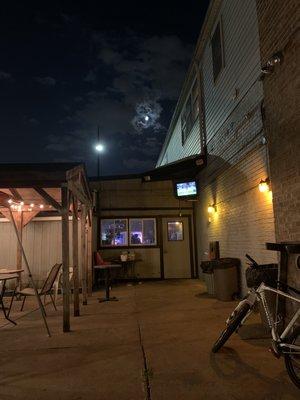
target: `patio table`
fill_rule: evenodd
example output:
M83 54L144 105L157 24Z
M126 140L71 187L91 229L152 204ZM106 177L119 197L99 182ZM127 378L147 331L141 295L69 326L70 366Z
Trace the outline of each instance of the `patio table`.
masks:
M2 284L2 288L0 292L0 309L2 309L5 319L6 319L13 324L16 325L16 322L9 318L10 313L15 293L15 287L13 292L8 310L8 313L6 310L3 300L5 294L6 286L6 282L9 280L16 279L20 278L18 274L8 273L0 273L0 281Z
M111 273L111 271L115 269L122 268L122 265L120 264L105 264L101 265L98 265L94 266L94 269L96 269L104 271L105 275L105 288L106 294L105 298L98 298L99 302L113 301L117 301L119 300L115 297L111 297L110 294Z

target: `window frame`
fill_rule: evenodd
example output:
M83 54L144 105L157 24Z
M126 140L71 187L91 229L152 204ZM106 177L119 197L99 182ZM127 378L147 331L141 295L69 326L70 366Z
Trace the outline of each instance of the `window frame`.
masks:
M167 221L167 237L168 241L173 242L179 242L184 241L184 223L183 221L173 220L171 221ZM175 224L179 222L181 224L182 228L182 239L177 240L179 239L173 240L175 239L170 239L169 234L169 223Z
M212 72L214 84L216 85L218 81L221 74L225 67L225 57L224 44L223 25L222 18L220 17L214 28L214 30L211 36L210 41L211 48L212 66ZM221 58L222 62L221 63L221 67L216 76L215 77L214 66L214 58L213 53L214 55L213 48L213 38L215 34L218 27L219 25L220 38L221 54Z
M129 228L128 227L128 218L120 217L107 217L109 218L104 218L100 219L100 247L105 248L119 248L128 247L129 238L128 237ZM125 220L126 222L127 241L127 245L106 244L103 244L102 241L102 221L106 221L108 220L112 220L114 221L114 225L116 220ZM114 230L114 235L113 239L115 240L115 227Z
M128 218L128 246L131 247L156 247L157 245L157 228L156 219L154 216L153 218L149 217L144 217L146 218L140 217L132 217ZM144 220L153 220L154 222L155 241L155 243L151 244L148 245L143 243L139 244L132 244L131 241L130 221L130 220L142 220L142 231L143 233L144 225Z
M199 105L200 91L200 87L199 76L196 76L194 79L189 91L188 95L181 113L181 135L182 147L185 144L197 120L200 119L200 109Z
M147 216L143 217L139 216L108 216L99 218L99 223L100 231L98 234L97 244L98 243L100 249L123 249L136 248L134 247L141 248L159 248L159 243L157 217L151 216ZM146 244L130 244L130 236L129 224L131 219L140 219L144 220L149 219L154 220L155 236L155 244L148 245ZM102 221L109 220L124 220L125 218L127 225L127 245L110 245L102 244Z

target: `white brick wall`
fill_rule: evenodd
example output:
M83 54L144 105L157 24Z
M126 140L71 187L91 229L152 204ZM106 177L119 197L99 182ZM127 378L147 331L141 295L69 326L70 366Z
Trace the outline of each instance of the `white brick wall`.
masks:
M246 291L244 272L246 266L245 253L249 253L260 263L277 262L276 253L265 250L265 242L275 240L274 229L274 220L271 193L261 193L258 189L259 180L267 175L266 161L266 149L263 145L252 151L236 164L228 167L223 173L218 175L213 182L202 187L196 209L197 216L198 248L199 262L208 258L205 254L208 250L209 241L220 241L220 257L236 257L242 260L242 290ZM209 224L207 208L211 204L217 204L217 211Z

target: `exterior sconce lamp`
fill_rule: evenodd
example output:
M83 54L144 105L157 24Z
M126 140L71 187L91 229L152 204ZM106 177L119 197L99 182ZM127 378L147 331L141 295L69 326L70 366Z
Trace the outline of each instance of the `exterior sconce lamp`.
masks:
M208 222L211 223L212 221L212 216L217 212L217 208L216 205L212 204L214 205L209 205L207 209L208 215Z
M217 210L217 209L216 205L209 205L207 209L209 215L213 215Z
M277 65L282 63L283 61L283 56L282 52L276 52L278 53L274 53L264 66L261 69L262 73L266 75L272 74L273 73L276 66Z
M264 193L270 191L270 180L271 179L267 178L264 180L260 180L260 182L258 186L260 192Z

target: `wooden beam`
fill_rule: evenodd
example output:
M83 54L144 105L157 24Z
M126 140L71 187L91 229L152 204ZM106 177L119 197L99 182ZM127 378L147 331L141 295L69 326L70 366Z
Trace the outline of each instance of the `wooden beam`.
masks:
M62 212L62 210L63 206L62 206L51 196L43 189L35 186L33 189L50 205L59 211Z
M73 197L73 210L72 229L73 247L72 245L73 259L73 280L74 290L73 294L74 302L74 315L75 317L80 315L79 294L79 280L78 257L78 216L77 211L78 203L77 199Z
M69 270L69 192L67 186L61 186L62 211L62 251L63 285L62 283L63 291L63 332L70 332L70 293Z
M27 270L28 276L36 297L42 316L45 326L46 329L49 337L51 336L49 328L46 319L46 314L35 284L32 278L32 274L29 265L22 243L20 236L19 237L17 226L14 217L10 208L9 207L10 217L11 221L12 221L15 232L19 246L20 246L22 254Z
M88 197L85 194L79 184L72 180L69 180L68 182L68 186L69 188L72 192L78 199L81 203L85 204L90 207L92 207L92 203Z
M20 194L17 189L13 188L9 188L9 189L13 196L15 200L19 201L23 201L23 199L21 195Z
M82 289L83 305L87 305L87 271L86 244L86 208L84 204L82 204L81 209L82 207L81 214L81 267L82 285Z
M92 225L88 224L87 227L87 280L88 292L88 296L92 296L93 278L93 274L92 245Z

